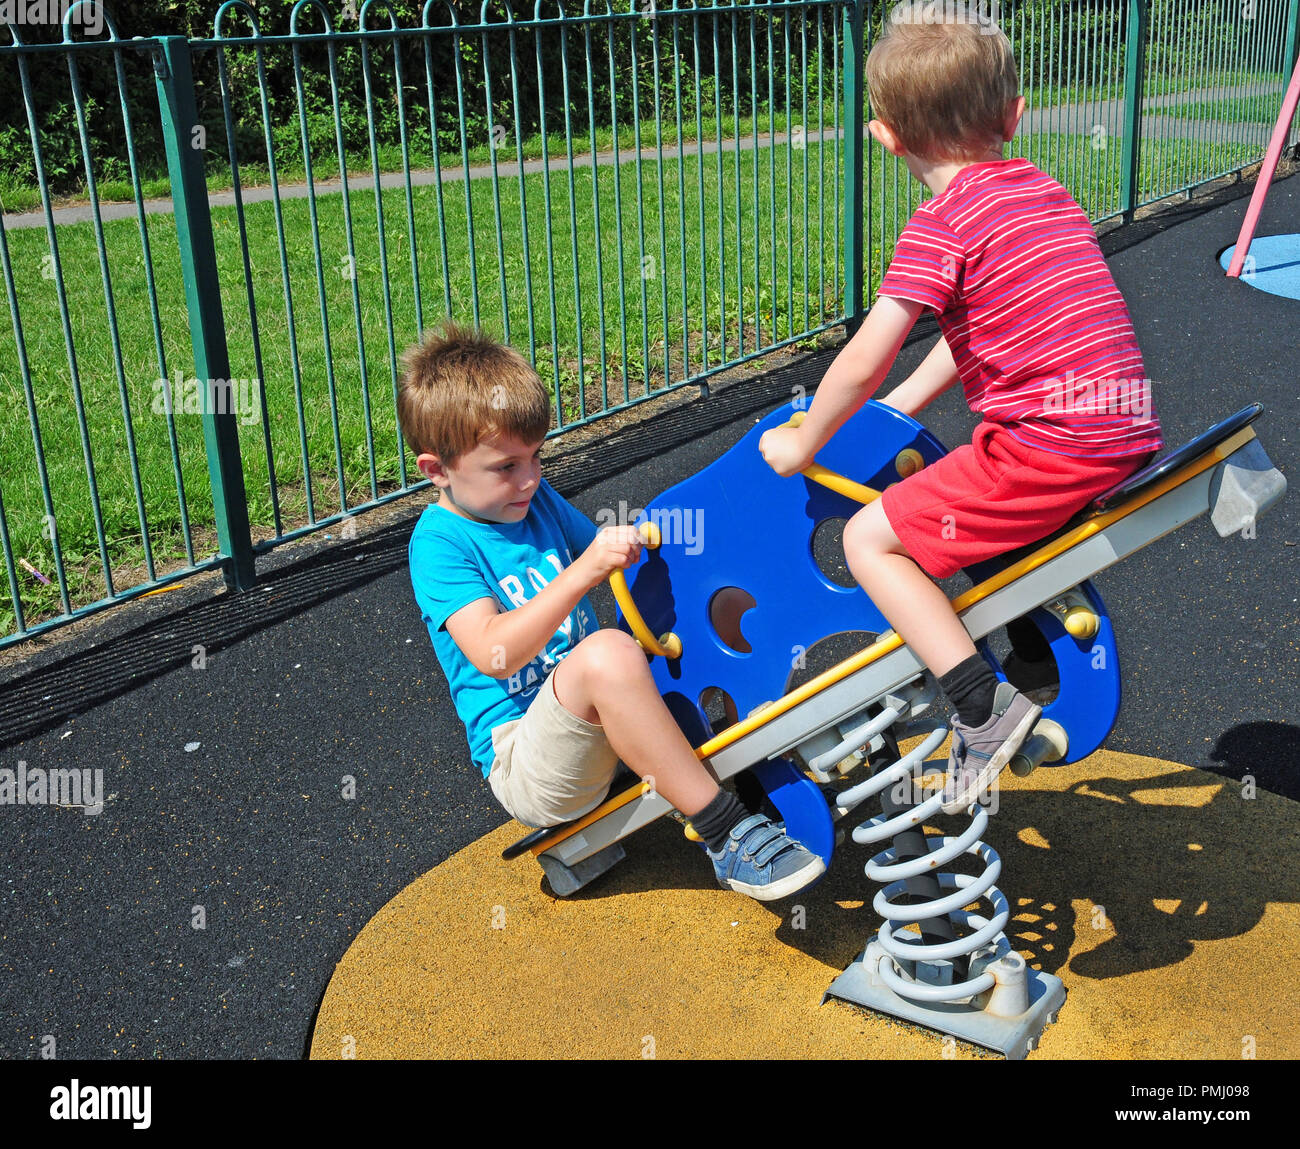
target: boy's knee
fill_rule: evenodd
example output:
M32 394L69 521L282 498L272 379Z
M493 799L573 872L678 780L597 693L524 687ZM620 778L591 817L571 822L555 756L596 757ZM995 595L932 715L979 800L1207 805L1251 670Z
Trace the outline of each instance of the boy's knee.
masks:
M606 628L597 631L581 641L567 657L566 661L576 660L584 672L613 678L626 676L629 671L646 671L645 655L632 636L619 629Z
M892 552L898 549L898 541L878 500L853 516L844 527L843 542L846 556L852 557L857 556L864 557Z

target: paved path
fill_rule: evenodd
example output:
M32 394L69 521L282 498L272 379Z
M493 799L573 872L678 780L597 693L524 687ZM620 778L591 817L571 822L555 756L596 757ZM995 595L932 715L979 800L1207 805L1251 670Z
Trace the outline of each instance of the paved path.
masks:
M1140 127L1142 139L1183 139L1220 143L1235 143L1266 147L1274 126L1272 118L1268 123L1219 121L1176 114L1152 114L1159 109L1176 109L1179 105L1199 104L1218 99L1232 99L1262 94L1279 95L1285 90L1281 82L1247 87L1219 87L1144 99ZM1064 132L1088 135L1100 125L1109 137L1123 136L1125 104L1122 99L1088 101L1042 109L1028 109L1021 121L1020 135ZM1275 110L1280 112L1280 99Z
M1026 111L1020 134L1067 132L1087 135L1098 124L1112 137L1122 135L1123 100L1106 100ZM1272 124L1232 124L1170 116L1147 116L1142 121L1142 138L1177 138L1258 145L1262 150L1270 136ZM684 142L680 154L687 157L786 145L788 133L763 133L738 140ZM656 164L660 153L655 146L596 154L575 154L574 168L631 163L639 156L644 164ZM1260 88L1212 88L1196 92L1148 99L1145 108L1161 108L1192 100L1196 102L1256 93ZM55 209L52 214L55 225L80 223L94 219L88 204ZM7 230L46 226L44 211L7 214L2 222ZM495 170L498 179L518 179L521 167L513 158L513 141L507 140ZM103 203L99 211L104 222L138 217L135 203ZM546 170L562 172L568 169L567 155L556 159L523 161L522 172L532 174ZM373 194L374 178L365 172L349 176L349 194ZM274 199L270 185L242 189L242 200L247 205ZM281 183L278 193L282 201L309 197L307 183ZM439 173L432 168L411 171L412 187L429 186L439 183ZM144 214L170 214L173 209L171 198L144 200ZM467 177L465 167L448 165L441 169L441 183L459 183ZM232 191L212 193L208 199L212 208L234 207L237 198ZM381 173L380 186L385 189L404 188L406 180L404 173ZM316 195L341 194L341 179L315 181ZM490 163L469 166L468 179L491 179L494 169ZM827 130L804 134L805 143L841 138L844 133ZM677 145L665 144L662 149L665 163L679 157ZM1282 91L1282 84L1262 86L1264 91Z
M680 155L690 156L753 150L759 147L783 146L789 138L788 133L759 133L757 144L753 136L737 140L685 142ZM640 156L643 164L657 164L660 152L656 146L597 153L594 160L590 152L574 154L574 169L632 163ZM495 168L490 164L469 165L468 179L491 179L495 170L499 180L518 179L521 166L514 158L513 139L500 148L502 155ZM89 221L94 217L89 206L75 206L53 210L55 224L68 224ZM560 172L568 171L567 153L556 159L523 161L522 170L525 175L543 171ZM43 211L5 215L4 228L15 229L46 226ZM104 221L137 217L135 203L101 204L101 217ZM374 193L373 174L351 173L347 186L350 194ZM274 199L270 185L244 188L241 197L246 205ZM280 200L303 199L310 195L307 183L282 183L279 188ZM439 181L439 172L431 168L411 171L412 187L436 185ZM467 177L464 166L447 164L441 168L441 183L461 183ZM144 201L145 214L168 214L173 210L170 197ZM380 174L380 186L385 189L403 188L407 180L403 172ZM237 200L233 191L211 193L208 201L213 208L234 206ZM316 180L316 195L342 194L342 180ZM830 130L803 135L805 143L840 138L844 133ZM665 164L678 159L677 145L665 142L662 151Z

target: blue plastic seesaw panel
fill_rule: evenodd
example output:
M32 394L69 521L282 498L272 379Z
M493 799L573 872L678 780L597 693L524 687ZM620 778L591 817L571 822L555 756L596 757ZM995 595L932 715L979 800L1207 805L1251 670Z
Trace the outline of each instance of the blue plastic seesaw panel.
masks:
M1121 699L1121 679L1115 635L1104 600L1091 581L1085 581L1078 586L1098 616L1099 628L1096 635L1087 639L1076 639L1067 632L1057 615L1045 609L1033 609L1025 616L1034 623L1049 645L1059 676L1058 696L1043 708L1042 718L1056 721L1066 732L1069 748L1065 758L1042 765L1064 765L1078 761L1092 754L1104 743L1118 715ZM976 584L1010 565L1002 559L994 559L967 569L966 573ZM1006 678L984 642L980 642L981 652L1000 678Z
M765 417L722 457L654 500L643 516L660 527L663 544L627 572L633 597L652 632L674 631L680 638L684 649L680 660L655 659L651 666L659 688L692 742L697 745L711 733L701 698L711 687L726 691L741 719L763 703L781 697L802 655L818 641L844 631L884 632L890 626L861 588L835 585L819 568L813 554L813 535L826 520L850 518L861 506L801 476L781 478L763 461L757 442L767 429L785 424L797 409L792 403ZM920 424L885 405L868 401L818 454L819 463L878 490L899 480L895 459L907 447L919 452L927 464L945 455L945 448ZM755 605L744 613L739 625L750 653L728 647L709 618L713 596L726 588L737 588L751 595Z
M705 742L712 732L703 702L710 687L725 691L740 718L785 693L799 657L821 639L846 631L884 632L889 625L861 588L835 585L820 571L813 555L813 535L826 520L850 518L861 506L803 477L780 478L763 462L757 443L767 429L785 424L799 407L792 403L767 415L719 460L655 498L642 517L659 525L664 545L627 572L633 595L650 628L657 634L672 630L683 640L680 660L653 659L652 669L661 692L693 746ZM1074 640L1050 611L1032 610L1029 615L1048 641L1059 670L1060 691L1043 713L1066 729L1071 750L1062 762L1075 762L1099 748L1113 726L1120 704L1120 673L1114 633L1103 599L1090 582L1081 585L1099 615L1100 631L1091 640ZM929 465L947 451L921 424L882 404L868 401L818 454L819 463L878 490L900 479L895 462L905 448L915 449ZM737 588L755 599L739 623L748 654L727 645L709 618L713 596L725 588ZM976 583L1007 564L998 558L969 569L968 574Z
M827 520L847 520L862 506L801 476L781 478L763 461L757 442L767 429L785 424L798 408L792 404L765 417L718 461L656 498L642 517L658 525L663 543L627 572L633 598L653 633L675 632L683 643L679 660L653 659L652 670L667 704L693 745L703 744L712 732L703 701L712 689L725 691L739 718L786 693L793 672L816 642L844 631L884 632L890 626L861 588L839 586L821 571L814 556L814 534ZM928 465L946 453L941 443L915 421L886 406L869 401L818 455L819 463L878 490L899 480L896 459L906 447L917 451ZM829 862L834 846L834 826L827 803L816 784L783 759L756 766L753 772L792 835ZM715 627L710 613L715 594L732 587L755 600L738 621L742 638L729 646Z

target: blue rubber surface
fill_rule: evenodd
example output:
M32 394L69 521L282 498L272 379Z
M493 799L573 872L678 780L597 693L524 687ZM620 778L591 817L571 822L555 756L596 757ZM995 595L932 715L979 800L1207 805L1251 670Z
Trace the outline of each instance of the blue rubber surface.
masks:
M1239 277L1242 282L1260 291L1300 301L1300 233L1254 237ZM1225 269L1229 266L1237 245L1233 245L1220 254L1220 264Z

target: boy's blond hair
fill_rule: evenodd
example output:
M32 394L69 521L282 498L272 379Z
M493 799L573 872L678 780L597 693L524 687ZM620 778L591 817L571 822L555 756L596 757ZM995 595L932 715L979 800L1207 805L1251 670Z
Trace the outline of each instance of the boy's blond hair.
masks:
M1010 43L990 17L988 2L964 3L959 0L909 0L896 6L886 20L885 35L868 54L866 73L874 116L889 126L909 153L931 161L978 159L992 145L1001 146L1006 109L1018 94L1018 80Z
M491 435L508 435L528 444L543 439L550 427L550 397L533 367L516 350L476 330L447 321L427 334L403 355L403 374L397 402L399 424L405 441L415 454L433 453L448 466Z

